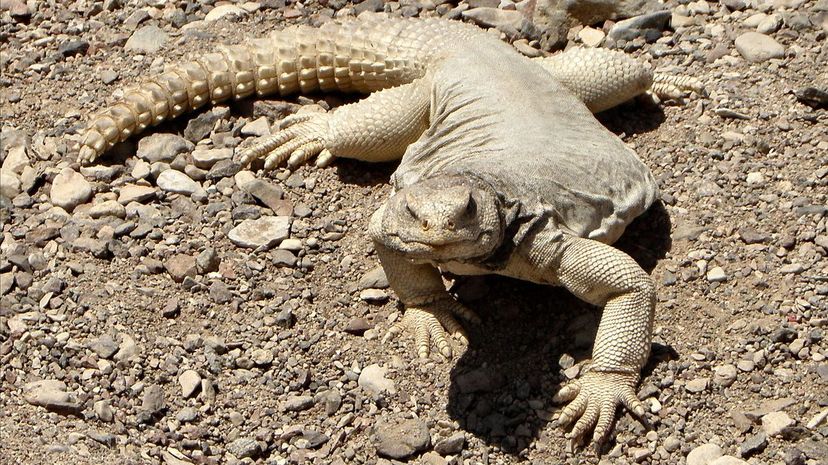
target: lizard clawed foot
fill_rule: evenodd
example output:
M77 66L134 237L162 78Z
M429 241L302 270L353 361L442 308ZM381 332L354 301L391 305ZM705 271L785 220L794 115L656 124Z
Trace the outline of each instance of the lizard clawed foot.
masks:
M247 166L255 159L265 158L264 170L269 171L286 162L289 169L293 169L306 162L312 157L317 156L315 166L322 167L329 165L335 158L327 148L330 144L330 114L324 113L305 113L287 116L279 124L279 131L275 134L264 137L253 145L243 150L240 155L241 164Z
M593 430L592 439L598 448L605 443L611 433L617 407L620 403L646 424L644 416L646 410L643 404L638 398L635 391L639 375L627 373L590 371L579 380L565 386L554 396L553 401L557 403L571 402L561 412L558 422L561 426L566 426L577 420L573 428L566 436L569 441L570 451L584 442L587 434Z
M692 92L705 97L707 93L703 83L695 77L687 76L672 75L661 73L655 73L653 77L653 83L649 91L661 100L680 100Z
M442 356L448 358L452 357L452 349L447 337L449 333L463 344L468 344L468 337L465 331L455 318L455 315L478 324L480 320L476 314L452 298L445 298L426 304L407 308L401 321L395 323L383 339L383 344L392 337L408 330L413 331L418 355L421 359L429 357L432 341Z

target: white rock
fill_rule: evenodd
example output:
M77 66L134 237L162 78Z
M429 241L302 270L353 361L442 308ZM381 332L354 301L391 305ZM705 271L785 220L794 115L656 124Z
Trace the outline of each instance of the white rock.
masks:
M111 216L119 218L124 218L126 215L126 211L125 207L115 200L109 200L93 205L89 211L89 215L93 218L99 218L107 216Z
M763 174L759 172L752 172L747 175L746 181L748 185L759 185L764 184L766 180Z
M166 192L170 192L189 195L199 192L204 192L204 191L200 184L190 178L182 172L170 169L161 173L157 179L157 184L159 188Z
M761 426L768 436L771 437L781 433L786 428L795 424L795 421L788 416L784 411L776 411L764 415L761 420L762 425Z
M150 174L150 164L143 160L137 160L132 170L131 175L136 179L143 179L147 178Z
M144 202L153 198L156 196L156 190L154 187L131 184L126 184L121 189L119 193L118 202L123 205L127 205L133 202Z
M179 377L179 382L182 392L182 396L185 398L192 396L201 385L201 377L195 370L185 370Z
M578 36L581 40L583 44L589 47L597 47L603 40L606 34L601 30L590 27L584 27L580 32L579 30Z
M772 14L763 19L756 27L757 32L764 34L769 34L778 31L781 26L782 21L780 17L776 14Z
M241 17L246 15L249 13L245 10L235 5L229 4L225 4L223 5L217 6L208 12L204 19L204 21L210 22L215 21L223 17L230 15Z
M723 455L721 448L715 444L705 444L695 448L687 455L687 459L686 461L687 465L709 465L716 459L717 459Z
M726 273L723 268L719 267L714 267L708 271L706 277L708 282L721 282L726 281L728 277Z
M167 40L168 36L162 29L154 25L148 25L136 30L127 41L124 47L126 51L132 51L149 54L157 52L164 45Z
M50 192L50 199L53 204L71 212L77 206L88 201L92 195L92 186L81 174L67 167L62 170L54 179Z
M150 163L162 162L169 162L175 159L178 154L191 152L195 147L193 143L178 135L166 133L156 133L139 139L136 156Z
M238 246L248 248L270 248L278 244L283 240L289 237L291 218L286 216L268 216L253 220L246 220L234 228L228 233L228 237L232 242Z
M366 367L362 370L358 379L358 385L369 393L373 395L379 394L384 392L390 394L395 394L396 390L394 381L386 378L387 369L377 364L373 364Z
M241 134L245 136L255 136L259 137L269 135L271 134L270 126L266 117L262 116L255 120L247 123L241 128Z
M232 158L233 154L233 149L229 148L222 148L218 149L197 149L192 153L193 161L196 167L203 169L209 169L219 161Z
M28 166L30 161L26 153L26 147L22 145L9 148L1 169L4 171L8 171L20 175L23 171L24 167Z
M757 63L776 58L784 58L785 54L785 48L771 37L757 32L746 32L735 39L735 46L737 50L746 60Z
M13 172L1 169L0 170L0 195L1 195L10 199L16 197L21 191L21 184L19 179Z

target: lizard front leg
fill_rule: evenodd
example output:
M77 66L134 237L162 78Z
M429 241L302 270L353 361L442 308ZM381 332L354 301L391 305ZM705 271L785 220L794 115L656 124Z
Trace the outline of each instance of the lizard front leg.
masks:
M569 236L546 241L541 233L528 247L529 260L536 268L550 275L550 281L560 283L580 299L604 308L596 337L591 364L581 379L563 388L556 396L556 401L571 401L561 414L560 421L564 425L578 420L568 435L572 445L578 444L589 431L594 429L593 440L601 444L609 435L617 407L623 405L642 419L645 412L644 406L635 393L641 370L649 356L655 303L654 284L645 271L629 256L617 249L597 241Z
M416 349L419 357L424 358L428 357L432 343L444 357L451 357L452 349L447 336L447 332L465 344L468 340L466 332L454 316L458 316L473 322L480 322L479 318L473 312L457 301L447 292L438 269L428 263L417 263L383 245L380 235L378 224L386 206L382 206L373 216L369 228L379 260L386 274L389 284L405 307L405 312L401 321L393 325L383 342L394 336L407 330L414 333Z
M401 158L409 144L417 140L428 126L431 80L425 77L404 85L380 91L359 102L343 106L330 113L307 113L288 116L280 124L280 131L273 135L265 137L252 146L242 151L240 157L243 164L248 164L258 158L265 158L265 169L269 170L286 162L291 169L318 155L316 166L326 166L337 156L372 162L392 161Z

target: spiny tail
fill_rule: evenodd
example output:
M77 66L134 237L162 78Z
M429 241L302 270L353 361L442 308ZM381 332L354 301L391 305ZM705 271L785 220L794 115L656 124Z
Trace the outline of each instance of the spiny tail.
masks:
M340 23L328 23L317 29L304 26L297 26L274 32L267 38L253 39L244 44L220 47L218 52L204 55L189 62L177 65L135 86L125 89L123 99L92 117L81 139L78 161L84 164L91 162L115 144L143 131L147 128L208 104L215 104L231 99L241 99L254 94L261 96L276 94L283 96L316 91L369 92L410 82L423 75L429 62L453 42L467 39L482 31L466 24L436 20L414 20L394 19L379 15L362 15L359 19Z

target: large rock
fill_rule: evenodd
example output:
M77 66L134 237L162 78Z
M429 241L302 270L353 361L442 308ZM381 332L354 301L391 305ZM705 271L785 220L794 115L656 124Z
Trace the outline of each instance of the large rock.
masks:
M88 201L92 195L92 186L81 174L68 167L62 170L54 179L50 192L50 199L53 204L71 212L77 206Z
M776 58L784 58L785 54L785 48L771 37L757 32L746 32L735 39L735 46L738 52L748 61L757 63Z
M291 218L286 216L266 216L253 220L246 220L234 228L228 233L228 237L232 242L238 246L248 248L263 248L268 249L279 244L283 240L289 237Z

